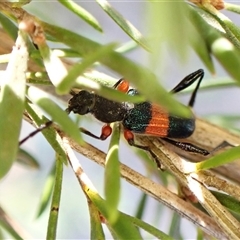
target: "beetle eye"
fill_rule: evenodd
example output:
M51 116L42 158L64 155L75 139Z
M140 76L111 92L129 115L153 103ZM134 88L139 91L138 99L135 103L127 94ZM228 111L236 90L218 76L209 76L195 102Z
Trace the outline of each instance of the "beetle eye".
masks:
M77 114L84 115L92 111L93 108L95 103L95 96L94 94L84 90L81 91L73 96L69 101L69 103L67 111L70 112L72 111Z

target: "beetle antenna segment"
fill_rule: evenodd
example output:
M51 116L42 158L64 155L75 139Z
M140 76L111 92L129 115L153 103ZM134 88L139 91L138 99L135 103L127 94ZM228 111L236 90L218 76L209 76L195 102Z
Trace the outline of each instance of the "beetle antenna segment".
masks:
M70 108L66 108L65 111L68 115L69 114L71 113L71 109Z
M19 142L19 146L21 145L31 137L35 136L38 132L40 132L45 129L49 127L49 126L53 124L53 121L49 121L47 122L38 128L34 131L32 132L26 137Z
M70 90L70 94L73 96L77 94L72 90Z
M198 80L198 82L193 92L189 101L188 106L192 108L194 105L196 97L196 95L202 80L204 76L204 72L203 69L200 69L192 73L187 76L176 86L171 90L171 93L176 93L181 91L187 88L191 85L197 80Z

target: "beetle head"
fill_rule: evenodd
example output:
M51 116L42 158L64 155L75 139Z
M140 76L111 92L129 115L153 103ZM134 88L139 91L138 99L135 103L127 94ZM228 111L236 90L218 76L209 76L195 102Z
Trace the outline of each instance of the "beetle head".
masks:
M85 90L83 90L78 93L74 95L73 96L69 101L68 103L68 107L66 110L69 114L71 111L74 112L76 114L84 115L91 112L94 106L95 102L95 94L89 92Z

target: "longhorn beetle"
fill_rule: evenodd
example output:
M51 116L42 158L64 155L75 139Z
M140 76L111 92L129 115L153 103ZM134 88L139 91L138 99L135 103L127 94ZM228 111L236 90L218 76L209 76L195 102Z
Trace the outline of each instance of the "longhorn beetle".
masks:
M186 151L198 153L202 155L207 155L210 153L206 150L186 142L177 141L172 139L184 139L192 135L195 129L195 119L194 115L188 118L181 117L170 114L161 106L147 101L135 104L127 102L118 102L106 99L106 98L85 90L82 90L77 93L70 91L73 96L69 101L67 110L67 113L73 112L76 114L84 115L88 113L93 114L95 118L106 124L102 128L102 132L99 137L83 128L79 129L84 133L96 139L104 140L111 135L112 131L109 123L117 122L121 122L124 129L124 136L130 145L147 151L156 159L155 155L148 146L137 145L134 140L134 134L144 134L158 137ZM204 75L204 71L200 69L185 77L178 85L171 90L171 93L177 93L188 87L198 80L197 84L190 98L188 105L189 107L193 107L199 87ZM130 88L129 84L126 80L122 78L112 87L115 89L121 91L129 95L137 95L140 93L135 89Z

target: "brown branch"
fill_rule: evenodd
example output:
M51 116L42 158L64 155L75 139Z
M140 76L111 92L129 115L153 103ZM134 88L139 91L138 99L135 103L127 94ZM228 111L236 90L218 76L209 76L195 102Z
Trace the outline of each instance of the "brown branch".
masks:
M219 239L226 239L226 236L213 219L195 207L190 203L183 200L178 196L162 186L163 185L158 184L138 173L132 169L123 164L120 165L121 176L125 179L130 183L149 195L153 197L160 202L177 212L182 216L186 218L192 222L196 225L200 227L207 233ZM106 154L100 150L90 144L86 143L82 146L81 146L71 139L55 125L53 125L54 127L62 138L64 142L68 142L71 148L93 161L100 165L104 167L105 163ZM32 124L32 121L26 115L25 118L28 122Z
M218 223L220 221L221 230L211 218L194 207L190 204L184 201L166 189L146 178L124 165L121 166L121 175L128 181L155 198L167 206L173 209L183 216L188 218L189 220L202 227L208 233L218 238L224 238L226 237L222 230L224 230L229 238L235 238L240 237L238 224L210 193L203 183L208 186L210 186L209 176L207 173L203 172L196 178L195 174L184 175L184 165L185 163L175 152L179 152L179 150L169 151L162 143L155 139L150 140L146 137L139 137L138 139L144 144L142 145L150 146L153 152L161 159L161 163L183 184L193 190L197 190L191 187L194 186L201 191L203 197L202 201L198 192L194 192L202 204ZM227 141L232 144L238 145L240 144L240 140L239 136L232 134L225 130L197 118L197 127L195 133L188 140L192 143L207 149L212 150L223 141ZM104 165L105 154L90 145L82 146L77 145L68 138L71 147L99 164ZM20 21L25 16L29 17L25 11L17 8L13 9L9 8L10 5L0 3L0 8L10 12ZM232 170L231 174L231 178L239 182L239 160L234 163L231 163L227 168ZM191 160L200 161L199 156L188 154L190 153L180 152L180 154ZM233 193L232 189L235 185L231 185L226 182L224 185L226 186L225 191L231 192L236 198L240 198L238 194ZM29 63L31 71L42 70L33 63ZM0 48L3 54L10 49L6 45L4 49ZM222 175L226 174L222 166L219 171ZM8 36L1 37L2 31L0 33L0 47L2 39L6 38ZM222 180L215 178L215 180L222 184L224 184ZM52 87L50 85L50 89L45 91L54 92ZM67 138L62 132L58 130L62 137ZM220 185L216 183L215 187L219 187ZM7 42L11 45L11 41L4 41ZM223 216L219 216L224 212ZM234 166L232 169L229 167Z

